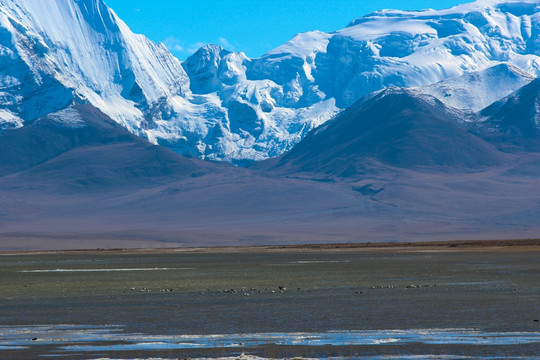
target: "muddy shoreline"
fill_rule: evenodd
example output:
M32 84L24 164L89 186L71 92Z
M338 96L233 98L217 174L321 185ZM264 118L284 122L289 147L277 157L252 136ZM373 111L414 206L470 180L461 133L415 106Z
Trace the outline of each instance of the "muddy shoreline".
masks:
M0 251L0 256L5 255L80 254L132 254L141 253L160 254L183 253L266 253L289 252L357 252L378 251L401 252L444 251L448 252L469 251L529 251L540 252L540 239L511 239L507 240L469 240L447 241L411 242L385 242L339 243L286 245L248 246L201 247L155 248L125 248L103 249L49 250Z

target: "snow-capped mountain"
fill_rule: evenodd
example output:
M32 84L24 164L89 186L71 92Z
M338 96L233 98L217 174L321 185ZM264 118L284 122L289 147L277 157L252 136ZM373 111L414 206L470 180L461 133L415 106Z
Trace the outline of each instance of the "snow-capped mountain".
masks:
M406 11L385 10L370 14L351 22L347 28L333 33L325 33L316 31L300 34L287 43L256 59L245 59L238 53L233 61L230 54L220 57L222 49L211 47L202 49L183 64L192 80L191 89L195 92L216 94L226 107L231 98L248 105L262 126L283 128L283 123L275 123L276 115L289 111L289 119L305 109L314 109L323 113L316 121L321 124L337 110L345 109L363 96L388 87L421 87L447 80L420 91L438 98L446 104L465 110L477 111L533 80L540 72L540 54L538 48L540 29L540 6L536 0L483 0L446 10ZM200 78L212 86L201 91ZM261 145L260 138L253 143L258 149ZM278 141L282 151L287 149L282 141ZM194 72L194 63L202 64ZM269 156L275 155L277 151L268 151ZM288 143L294 143L303 132ZM301 123L305 125L305 117L301 116ZM292 124L299 124L296 118ZM292 135L290 130L284 134Z
M535 0L482 0L445 10L407 11L382 10L357 19L344 29L331 33L314 31L298 35L285 44L256 59L211 45L202 48L182 64L161 44L154 44L143 36L133 34L129 29L102 0L0 0L0 130L25 126L40 117L67 107L75 97L83 98L134 133L183 154L209 159L234 161L255 160L276 156L293 147L312 129L328 120L366 94L392 86L409 87L429 85L446 79L506 63L509 70L500 74L513 79L511 88L497 81L500 69L481 77L481 87L496 85L501 89L472 103L463 100L476 92L467 79L445 84L446 88L465 87L464 91L446 98L448 105L475 110L506 95L540 73L540 4ZM444 85L425 90L444 101Z
M331 35L325 52L316 59L317 68L311 71L314 77L322 80L319 87L325 93L336 98L338 106L346 107L363 95L382 88L392 86L406 87L427 85L444 79L487 68L501 62L510 63L536 76L540 67L537 44L540 15L540 7L537 1L524 0L520 1L483 0L440 11L429 10L416 12L387 10L380 11L355 20L346 28Z
M140 35L133 34L123 22L100 0L53 0L49 1L33 0L1 0L0 5L0 23L2 34L2 72L1 76L3 96L11 100L8 107L4 101L2 108L14 115L30 121L48 112L57 110L69 103L74 93L86 99L133 132L150 136L151 123L160 120L169 109L166 99L172 99L176 96L185 96L189 91L189 81L178 60L172 56L162 44L157 45ZM32 106L27 102L28 97L36 99L40 106ZM35 93L41 91L46 92L46 98L38 98Z

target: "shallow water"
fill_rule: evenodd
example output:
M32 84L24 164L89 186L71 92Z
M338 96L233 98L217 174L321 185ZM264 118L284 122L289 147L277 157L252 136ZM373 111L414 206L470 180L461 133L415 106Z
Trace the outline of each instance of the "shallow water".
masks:
M405 330L333 331L318 333L268 333L234 334L176 335L162 335L138 333L134 334L123 332L120 326L106 326L102 327L75 325L52 325L48 326L8 326L0 327L0 348L60 344L58 350L66 351L141 350L202 348L204 349L221 348L251 348L262 345L311 346L333 346L403 344L442 344L495 345L540 344L540 333L526 332L485 332L474 329L423 329Z
M335 253L189 254L124 254L0 256L0 359L24 359L49 356L74 359L119 358L201 358L236 357L243 353L264 357L281 358L293 357L374 359L378 358L441 359L475 358L482 359L509 358L536 359L540 353L540 312L540 268L537 253L504 252L482 253L394 253L344 252Z

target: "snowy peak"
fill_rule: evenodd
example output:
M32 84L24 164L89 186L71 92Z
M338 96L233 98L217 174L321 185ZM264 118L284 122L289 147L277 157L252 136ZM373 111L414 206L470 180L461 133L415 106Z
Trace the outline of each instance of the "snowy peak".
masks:
M120 32L118 24L118 19L112 10L106 6L104 2L100 0L82 0L70 1L52 0L48 1L32 0L17 1L11 0L2 0L1 5L5 12L13 16L15 21L19 21L22 26L27 25L29 21L34 25L33 30L37 31L53 41L63 41L67 34L86 32L88 27L99 33L106 35L111 32ZM75 28L68 29L66 25L75 25ZM77 23L69 19L78 19Z
M440 82L415 89L422 93L430 95L435 97L448 106L463 110L479 111L524 86L535 79L535 77L514 66L507 64L500 64L482 71L468 73L461 76L447 79Z
M14 55L2 57L4 62L11 62L11 68L18 62L20 71L1 75L5 79L11 75L19 80L29 76L39 85L43 78L51 78L65 88L73 89L78 95L86 99L132 131L136 132L147 108L155 107L164 97L188 94L189 81L179 62L161 45L155 45L143 36L133 34L123 22L100 0L83 0L77 1L55 0L46 1L36 0L17 1L13 0L2 0L0 14L2 30L10 35L4 37L3 46L11 47Z
M118 19L112 10L106 6L104 2L100 0L78 0L79 8L84 18L88 20L91 27L97 32L105 34L111 31L115 31L119 32L121 30L118 26Z
M444 10L404 11L386 10L367 15L354 21L346 28L335 33L328 47L328 53L337 54L353 61L342 62L345 72L353 76L337 78L321 87L325 92L336 92L337 102L343 106L349 106L352 100L371 92L391 85L405 87L422 86L474 71L482 70L502 62L506 62L516 66L535 76L539 73L538 47L540 20L538 2L528 1L480 1ZM359 54L363 54L363 61L356 60Z
M302 79L307 80L306 85L314 81L312 74L313 69L316 67L315 60L318 54L325 52L331 35L318 31L312 31L296 35L293 39L275 49L268 52L260 58L253 60L248 70L248 78L254 80L269 79L278 84L282 85Z
M483 13L497 11L511 14L515 16L533 15L539 11L540 7L537 0L476 0L466 3L457 5L448 9L436 10L431 9L407 10L382 9L363 16L350 22L347 27L352 27L367 21L367 19L379 17L382 18L419 18L423 17L429 19L437 17L445 18L448 14L454 16L459 14L466 15L477 12Z
M226 85L233 85L245 79L245 73L246 69L243 63L248 60L245 54L232 52L228 51L217 45L210 44L201 48L184 62L183 66L191 81L191 89L193 93L200 94L208 94L219 90L221 84Z

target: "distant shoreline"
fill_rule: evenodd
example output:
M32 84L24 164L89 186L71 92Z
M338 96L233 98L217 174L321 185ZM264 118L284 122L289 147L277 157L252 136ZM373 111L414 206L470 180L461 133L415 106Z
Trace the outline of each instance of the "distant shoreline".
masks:
M202 253L268 253L291 252L352 252L356 251L363 252L375 251L400 252L444 251L448 252L469 251L529 251L540 252L540 239L511 239L507 240L470 240L448 241L408 242L387 242L335 243L313 244L281 245L241 246L199 247L155 248L132 248L98 249L54 250L24 250L0 251L0 255L33 255L56 254L129 254L136 253L147 254Z

